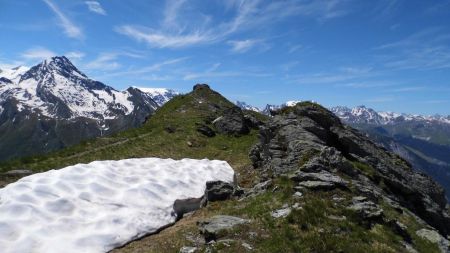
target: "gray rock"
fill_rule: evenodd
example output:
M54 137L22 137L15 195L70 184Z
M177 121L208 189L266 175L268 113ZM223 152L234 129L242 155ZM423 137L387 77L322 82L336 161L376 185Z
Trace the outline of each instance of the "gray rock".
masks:
M18 177L22 177L27 176L32 174L34 173L30 170L24 169L20 169L18 170L14 170L8 171L2 174L5 176Z
M201 208L203 204L203 198L191 198L187 199L179 199L175 200L173 207L174 211L176 215L177 219L181 219L184 215L185 214L192 212Z
M214 137L216 134L211 128L203 124L199 125L198 125L196 129L197 131L198 132L208 137Z
M263 122L259 120L254 116L249 114L245 114L244 117L245 122L248 127L256 129L260 127L259 126L263 125Z
M300 192L296 191L293 195L293 197L299 199L297 198L302 198L303 196L304 195Z
M336 189L336 185L335 184L330 182L316 181L304 181L299 183L299 186L312 190L331 190Z
M422 229L417 231L416 230L416 235L438 245L441 251L441 252L446 253L450 252L450 244L448 240L446 239L436 231L428 229Z
M348 209L352 210L359 214L363 221L367 221L370 223L376 221L374 222L379 222L382 220L383 216L383 209L382 209L372 201L368 201L365 197L354 197L353 200L353 204L348 207Z
M290 208L285 208L277 210L276 210L271 213L271 216L274 218L284 218L288 216L292 211L292 209Z
M219 215L205 220L199 221L197 224L199 228L201 234L203 234L207 242L214 240L218 238L222 237L236 226L244 224L249 223L249 220L231 216Z
M249 244L245 242L243 243L242 244L242 245L246 250L251 251L253 250L253 247Z
M412 241L412 239L409 233L408 233L406 225L400 222L395 220L390 220L392 221L388 221L387 224L394 232L402 237L406 242L411 243Z
M219 201L229 199L233 195L234 191L234 187L232 184L221 181L210 181L206 183L205 196L208 202L209 201Z
M322 171L318 173L305 173L300 171L290 177L292 181L293 180L297 182L310 181L320 181L334 184L338 186L345 187L348 183L340 177L338 176L325 171Z
M219 133L227 134L232 135L239 135L248 134L250 130L246 123L244 116L241 109L237 107L233 107L224 111L223 115L215 119L212 123Z
M195 247L191 247L185 246L181 248L179 252L180 253L193 253L197 252L198 249Z

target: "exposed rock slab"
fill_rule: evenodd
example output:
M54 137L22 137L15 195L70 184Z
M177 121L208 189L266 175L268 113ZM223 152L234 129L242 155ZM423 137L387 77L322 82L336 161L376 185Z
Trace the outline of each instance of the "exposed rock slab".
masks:
M198 222L198 226L200 231L204 236L207 242L214 240L223 236L229 231L235 227L235 226L244 224L249 223L249 220L243 219L238 217L222 215L218 215L206 220L200 221Z

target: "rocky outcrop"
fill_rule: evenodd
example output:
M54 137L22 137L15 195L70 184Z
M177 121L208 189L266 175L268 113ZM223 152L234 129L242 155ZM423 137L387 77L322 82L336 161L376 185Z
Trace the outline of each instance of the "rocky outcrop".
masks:
M427 229L421 229L416 232L416 235L433 243L434 243L438 244L439 248L443 253L450 252L450 242L437 232L433 230Z
M250 129L247 124L246 120L243 113L241 109L237 107L232 107L224 112L222 115L215 119L212 123L215 127L219 133L227 134L232 135L241 135L249 133Z
M443 235L450 235L450 217L443 189L426 175L415 172L408 162L378 146L357 131L343 124L334 114L317 104L308 102L304 102L292 107L282 109L264 125L260 127L259 143L252 148L249 155L255 168L261 171L263 177L269 179L274 176L285 174L289 174L298 185L305 188L330 189L338 187L344 188L350 184L343 177L351 179L350 191L368 198L368 200L353 203L351 208L367 217L378 217L382 215L382 211L378 209L377 202L382 198L389 198L392 204L407 208L436 229Z
M221 181L210 181L206 183L205 197L207 201L219 201L229 199L233 195L235 188L232 184Z
M203 234L207 242L214 240L216 240L221 237L225 235L234 228L239 225L249 223L249 221L238 217L222 215L218 215L211 218L204 220L198 222L198 226L201 234Z

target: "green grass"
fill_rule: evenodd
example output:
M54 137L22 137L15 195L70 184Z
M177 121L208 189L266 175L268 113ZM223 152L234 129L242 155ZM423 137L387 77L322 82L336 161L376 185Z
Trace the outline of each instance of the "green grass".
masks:
M210 124L224 109L235 106L220 95L210 90L201 89L190 94L177 96L160 109L140 128L132 129L107 137L86 141L78 145L45 155L13 160L0 164L0 171L5 171L13 169L29 169L38 172L59 168L79 163L86 163L96 160L104 160L146 157L152 156L157 157L179 159L187 157L201 159L206 158L227 160L234 168L249 165L248 154L250 148L257 140L257 130L252 130L250 134L238 137L219 134L211 138L204 136L196 131L197 124ZM175 130L172 134L167 130L168 127ZM213 109L219 110L214 113Z

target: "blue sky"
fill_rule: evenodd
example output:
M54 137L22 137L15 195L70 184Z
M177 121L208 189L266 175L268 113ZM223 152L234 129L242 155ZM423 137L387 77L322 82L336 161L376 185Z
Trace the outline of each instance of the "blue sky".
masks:
M381 110L427 114L450 114L450 0L385 0L371 1L349 0L296 0L274 1L252 0L160 0L156 1L144 0L73 1L69 0L0 0L0 68L36 64L44 58L54 55L66 55L87 75L120 90L132 85L146 87L168 87L187 93L195 83L207 83L230 99L245 101L253 105L278 104L288 100L313 100L328 106L341 105L354 106L363 104Z

